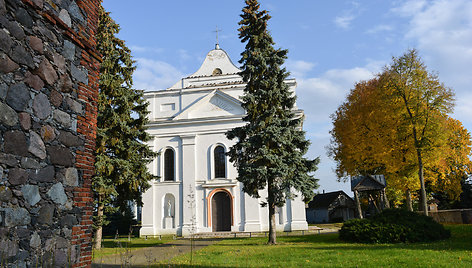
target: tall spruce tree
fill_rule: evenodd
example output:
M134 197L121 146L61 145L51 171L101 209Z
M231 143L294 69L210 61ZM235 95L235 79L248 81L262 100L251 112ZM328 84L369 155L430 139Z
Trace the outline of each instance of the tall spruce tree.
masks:
M246 46L241 58L242 70L241 74L246 85L242 99L247 114L243 119L247 124L241 127L237 127L226 134L229 139L237 139L236 144L230 148L228 154L238 170L238 181L243 182L243 190L255 199L260 197L259 191L267 188L268 196L263 205L268 205L269 215L269 244L276 244L275 213L276 206L283 206L287 198L294 198L293 190L300 192L306 200L310 200L314 194L313 190L318 187L317 180L308 173L316 171L320 159L308 160L302 156L307 152L310 143L305 138L305 134L301 127L303 118L297 117L293 110L296 98L284 81L289 74L282 66L286 57L288 50L275 49L273 40L267 28L267 23L270 18L267 11L259 10L260 6L257 0L246 0L246 5L242 11L239 32L239 37Z
M99 25L97 32L97 48L102 57L102 62L100 66L96 149L96 175L93 180L92 185L95 197L97 211L94 224L96 228L95 235L95 248L101 248L102 226L107 223L104 217L104 212L118 209L130 201L134 201L141 205L141 193L150 187L149 181L153 178L146 166L155 156L146 143L150 138L145 129L148 103L143 99L143 92L132 88L132 75L135 68L130 51L122 40L116 37L120 29L118 24L113 21L108 13L102 8L100 12Z

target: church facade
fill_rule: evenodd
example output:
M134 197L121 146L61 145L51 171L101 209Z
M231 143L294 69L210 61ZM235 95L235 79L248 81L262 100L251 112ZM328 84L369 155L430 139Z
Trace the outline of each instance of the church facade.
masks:
M243 124L242 118L245 112L241 105L240 97L245 86L239 73L240 71L231 61L226 52L217 46L208 53L201 67L193 74L180 80L173 86L165 90L145 92L145 97L150 104L148 132L153 138L149 143L150 147L161 154L149 166L150 171L159 178L153 181L150 188L143 194L142 221L141 236L148 235L173 234L185 236L192 233L228 231L241 232L267 231L269 227L268 216L268 208L260 205L267 195L267 191L261 191L261 198L257 199L250 197L242 191L242 184L236 180L237 170L225 154L234 142L226 138L225 133L229 130ZM305 205L300 195L293 200L288 200L284 206L276 209L277 231L303 230L308 229L305 214ZM296 85L296 79L287 79L286 82L294 92ZM303 113L300 109L296 111L299 115Z

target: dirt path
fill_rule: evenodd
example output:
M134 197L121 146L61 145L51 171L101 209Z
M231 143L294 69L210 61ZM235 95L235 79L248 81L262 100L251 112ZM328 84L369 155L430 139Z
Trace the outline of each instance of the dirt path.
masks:
M125 253L111 255L103 257L102 258L93 260L92 267L96 268L129 267L146 267L157 262L165 263L178 255L190 252L191 250L189 239L178 239L170 242L152 247L143 248ZM205 238L199 238L194 240L194 246L193 250L198 250L210 245L211 245L225 237L233 237L232 234L227 235L220 238L215 237ZM309 226L309 230L304 233L304 235L314 235L322 233L334 233L338 232L340 228L335 226L322 226L322 228L315 226ZM254 233L254 236L264 236L264 233ZM287 235L303 235L300 233L287 233Z
M93 260L92 267L100 268L101 267L105 268L118 267L144 267L157 262L165 262L178 255L190 252L191 250L189 239L179 239L171 242L152 247L145 248L132 251L125 253L106 256L100 259ZM221 239L199 239L194 241L194 246L193 250L198 250L210 245L220 240Z

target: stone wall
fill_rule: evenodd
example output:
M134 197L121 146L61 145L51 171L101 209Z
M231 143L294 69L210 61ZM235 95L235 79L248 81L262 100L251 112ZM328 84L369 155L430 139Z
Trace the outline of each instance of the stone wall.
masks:
M436 221L443 224L472 224L472 209L454 209L452 210L441 210L433 212L429 212L430 216Z
M70 267L91 267L92 209L91 177L93 173L93 156L97 109L99 58L95 51L95 32L97 28L99 0L0 0L0 199L0 264L10 263L14 267Z

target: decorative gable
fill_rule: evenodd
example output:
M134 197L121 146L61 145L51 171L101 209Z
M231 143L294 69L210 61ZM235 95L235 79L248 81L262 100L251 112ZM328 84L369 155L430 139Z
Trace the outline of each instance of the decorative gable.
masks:
M186 108L180 113L175 116L172 120L190 119L199 118L218 117L225 116L244 115L245 113L244 109L241 106L241 102L237 99L229 95L224 93L219 90L214 90L208 94L192 104Z
M212 76L226 74L233 74L241 72L233 63L225 51L218 47L215 49L210 51L207 55L203 63L199 69L189 77L208 76Z

